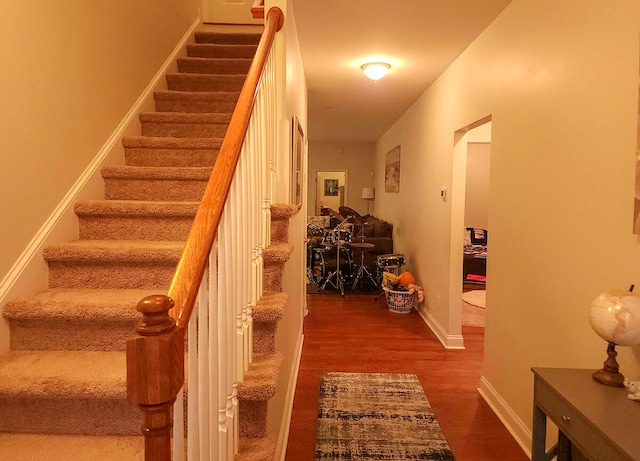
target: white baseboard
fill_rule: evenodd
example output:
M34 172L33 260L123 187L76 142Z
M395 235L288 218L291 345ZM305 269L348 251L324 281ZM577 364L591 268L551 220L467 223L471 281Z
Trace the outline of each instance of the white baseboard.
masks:
M517 415L511 409L506 402L483 376L481 380L480 388L478 388L478 392L504 425L528 457L531 458L531 447L532 433Z
M301 358L304 339L304 335L301 335L299 339L295 354L294 367L289 380L287 394L285 401L285 408L280 426L280 431L278 437L274 459L275 460L284 461L287 447L291 420L294 400L297 381Z
M167 87L163 77L176 65L176 59L181 55L194 32L202 24L198 17L185 34L123 119L44 223L0 282L0 310L7 300L26 295L38 290L45 289L47 285L47 270L46 265L40 256L43 247L60 242L77 238L78 229L73 208L75 202L85 194L92 195L88 190L96 191L103 190L96 185L100 179L100 168L114 156L122 153L121 138L138 125L138 114L146 107L152 107L154 103L153 94L158 88ZM9 333L6 323L0 323L0 354L9 348Z
M436 319L431 316L429 312L419 309L418 311L423 320L436 336L437 338L446 349L465 349L462 335L451 335L447 333Z

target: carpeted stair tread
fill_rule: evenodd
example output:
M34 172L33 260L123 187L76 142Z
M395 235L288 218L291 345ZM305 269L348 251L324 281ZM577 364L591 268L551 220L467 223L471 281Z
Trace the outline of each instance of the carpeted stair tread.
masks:
M278 375L283 359L281 352L273 354L254 354L252 362L242 381L238 383L238 399L250 401L265 401L273 397L275 393Z
M163 112L176 112L207 113L216 112L227 113L233 111L239 96L239 90L229 91L183 91L163 90L154 93L154 98L156 102L156 111Z
M141 315L135 310L138 303L143 297L164 292L163 290L87 289L61 289L57 288L43 291L32 296L11 301L5 307L4 317L8 320L11 329L10 344L12 350L45 350L124 351L127 341Z
M195 34L195 39L196 43L204 43L229 44L245 44L256 45L260 42L261 35L256 33L231 33L223 32L201 31L197 31Z
M11 461L55 461L71 459L75 461L93 461L97 460L120 461L144 461L143 437L139 436L92 436L24 434L0 433L0 454L10 454Z
M170 149L194 150L201 149L219 149L222 143L222 138L190 138L168 137L131 136L123 138L122 143L123 147L128 148Z
M253 309L253 318L254 322L275 322L281 320L284 314L284 309L289 299L288 294L284 292L264 294Z
M79 219L79 239L118 240L186 240L200 202L167 202L132 200L96 200L79 202L75 206L75 212Z
M170 112L148 112L139 114L139 121L144 122L173 123L182 123L186 124L190 123L209 124L228 124L231 119L231 113L192 113Z
M121 166L108 166L101 169L103 179L131 179L154 180L208 180L212 169L211 167L143 167Z
M202 197L211 173L212 167L167 167L125 166L103 167L102 171L105 187L104 197L109 200L139 200L162 201L200 201Z
M40 319L85 320L96 321L117 319L134 321L139 319L140 315L135 308L138 302L145 297L154 294L158 294L158 290L118 289L49 289L40 292L30 297L20 298L10 301L5 305L3 313L6 319Z
M288 260L290 256L293 251L293 247L291 244L284 242L280 243L271 243L268 247L263 250L263 257L265 264L280 264L284 263Z
M199 206L199 202L140 201L114 200L90 200L78 202L74 205L75 213L79 216L121 216L154 217L163 217L167 216L176 217L194 217Z
M226 44L210 43L195 43L187 45L187 52L189 57L214 58L247 58L252 59L256 53L257 45Z
M126 399L126 354L121 352L77 351L12 351L0 357L0 400L12 397L41 397L61 399L94 398L99 399Z
M146 137L197 138L210 138L223 139L230 121L231 113L193 113L171 112L157 112L155 113L146 113L140 114L141 129L142 135Z
M166 78L169 90L180 91L204 92L225 91L240 91L244 82L246 74L199 74L175 73L173 74L168 74Z
M56 245L45 248L43 253L46 261L83 262L90 262L97 261L102 262L137 261L149 263L178 262L185 242L167 241L85 240L77 240Z
M270 208L271 220L288 220L300 210L296 205L286 204L272 204Z
M239 452L235 457L235 461L273 461L275 454L276 442L273 438L269 437L254 438L248 437L240 437L239 442Z
M292 216L297 213L299 209L297 206L288 204L275 204L271 206L271 223L270 227L271 235L271 244L282 243L288 242L289 238L289 221Z
M217 74L246 74L248 71L252 62L252 58L214 58L192 57L177 58L178 68L179 72L188 73Z

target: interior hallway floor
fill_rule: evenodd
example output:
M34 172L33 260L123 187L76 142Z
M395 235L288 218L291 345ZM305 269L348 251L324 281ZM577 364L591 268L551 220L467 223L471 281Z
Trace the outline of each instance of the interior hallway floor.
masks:
M418 376L437 419L457 461L524 461L529 459L478 393L483 366L484 328L464 327L465 350L446 350L414 309L408 314L396 314L388 311L384 297L374 302L375 293L370 295L352 295L348 293L343 297L333 294L307 294L308 310L304 326L304 343L297 384L286 457L286 461L312 461L314 457L318 389L321 375L325 371L413 373Z

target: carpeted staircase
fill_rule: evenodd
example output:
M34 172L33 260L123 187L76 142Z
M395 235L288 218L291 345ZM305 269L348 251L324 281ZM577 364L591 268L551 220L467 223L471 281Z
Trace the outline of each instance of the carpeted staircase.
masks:
M188 45L188 57L178 59L179 73L167 75L168 90L155 93L157 112L140 114L141 136L123 138L125 164L103 168L105 200L79 202L75 207L79 223L79 239L46 248L43 255L49 267L49 289L34 296L9 302L3 312L11 327L11 351L0 358L0 459L25 460L142 460L141 412L126 400L125 343L139 315L134 307L146 295L165 292L179 257L260 36L254 34L196 33L196 43ZM241 450L238 460L272 460L275 442L266 435L267 402L274 394L281 358L275 349L275 330L288 298L282 291L282 269L292 249L287 242L288 220L297 209L288 205L272 206L272 244L264 252L265 295L254 310L254 362L237 392L240 403Z

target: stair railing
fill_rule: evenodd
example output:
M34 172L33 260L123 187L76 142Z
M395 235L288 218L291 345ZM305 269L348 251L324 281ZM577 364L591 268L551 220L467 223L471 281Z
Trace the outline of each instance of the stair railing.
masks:
M127 390L129 400L138 405L143 413L142 433L145 440L145 460L170 461L173 428L173 459L208 460L232 461L238 450L238 416L237 383L241 381L251 359L252 308L262 294L262 251L269 243L271 193L273 189L271 167L275 158L276 126L276 108L275 53L271 53L276 33L283 26L284 16L280 8L271 8L266 15L264 31L245 81L181 257L166 295L154 295L139 301L137 308L142 314L134 336L127 341ZM187 368L188 393L185 389L185 336L188 340ZM185 405L189 410L185 423Z

